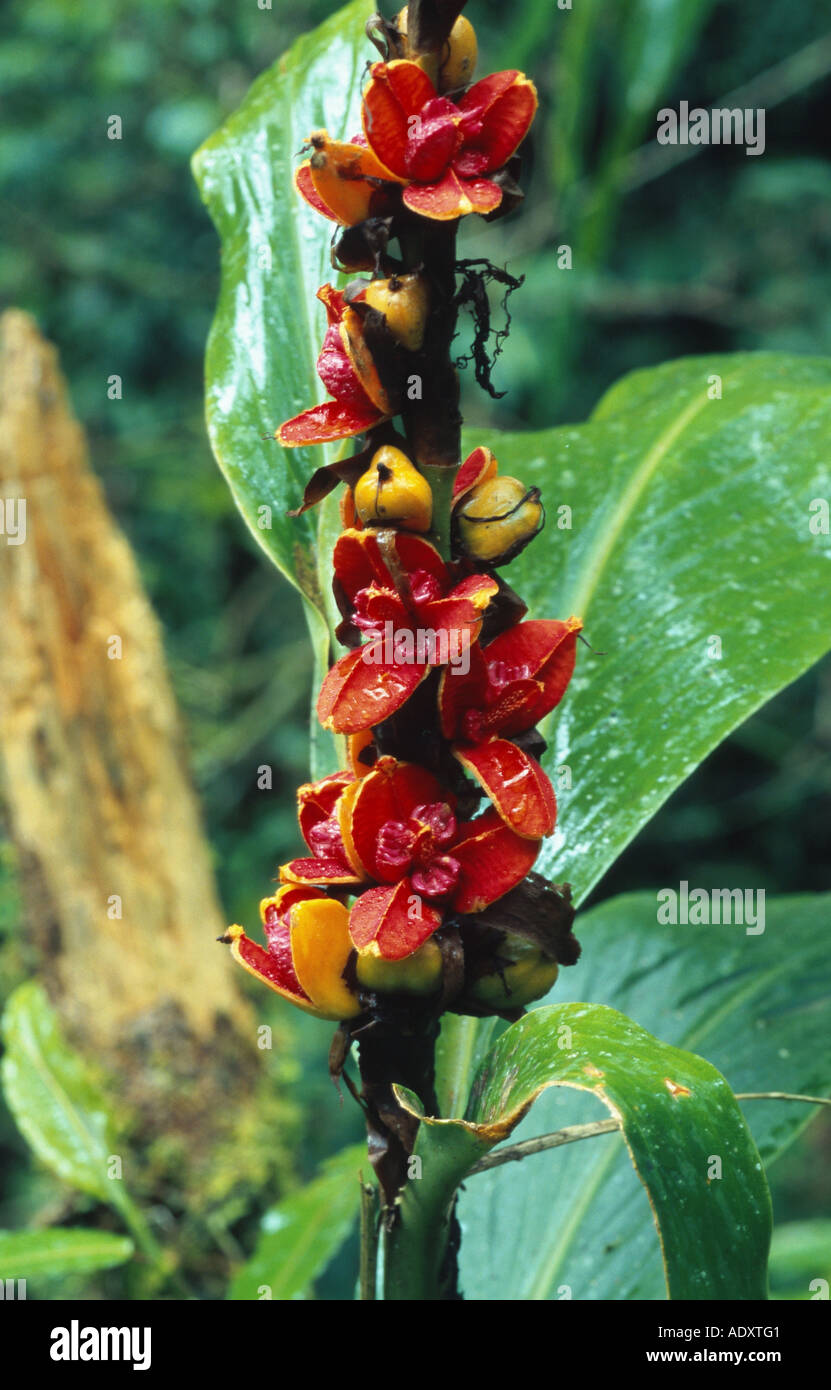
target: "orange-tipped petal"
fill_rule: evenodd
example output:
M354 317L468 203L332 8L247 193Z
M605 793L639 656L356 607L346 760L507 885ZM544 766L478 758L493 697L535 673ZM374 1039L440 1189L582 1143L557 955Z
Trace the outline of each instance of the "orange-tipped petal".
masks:
M296 859L280 867L279 871L281 882L289 884L308 885L327 884L337 886L355 886L365 881L363 876L340 858L311 857Z
M447 795L437 779L416 764L404 763L387 756L380 759L374 769L357 784L352 799L349 832L355 858L363 865L368 876L382 882L396 882L400 877L400 871L379 852L378 833L384 824L391 821L406 823L416 807L444 801Z
M397 711L406 701L427 673L428 667L414 663L403 664L387 663L384 658L384 639L377 640L342 657L328 673L323 683L317 703L318 718L324 727L338 733L355 733L378 724Z
M330 326L340 323L347 306L343 292L328 283L319 288L316 296L325 307L327 315L327 321Z
M312 1002L319 1016L334 1021L356 1017L362 1010L342 977L352 949L349 933L349 912L343 904L333 899L303 901L291 909L290 941L294 968L301 987Z
M391 533L396 555L402 569L408 574L423 570L444 585L447 580L447 568L436 547L422 536L399 531Z
M280 425L274 437L285 447L290 448L331 442L361 434L384 418L374 405L362 410L333 400L311 408Z
M459 583L446 597L424 603L419 610L419 624L438 633L447 632L451 640L456 633L456 642L462 636L466 645L478 634L481 618L491 599L498 591L498 582L487 575L471 575Z
M364 92L362 109L364 133L371 149L387 170L399 180L407 181L406 153L409 130L409 118L420 113L425 104L437 95L432 82L417 64L404 60L396 60L389 63L376 63L371 69L371 80Z
M362 755L374 748L374 737L371 729L366 729L349 736L347 742L349 762L354 775L356 779L363 779L371 769L373 761L364 761Z
M577 636L583 626L579 619L572 617L565 622L558 620L531 620L517 624L500 635L484 649L485 659L489 666L497 662L509 667L523 667L538 686L538 691L513 718L507 717L499 724L500 732L512 734L531 728L557 705L565 692L574 670Z
M378 955L387 960L401 960L412 954L441 926L443 916L415 893L409 879L405 878L393 886L370 889L359 897L352 906L349 922L351 939L358 951L374 947Z
M556 819L556 801L551 783L538 762L515 744L505 739L492 738L479 744L454 747L453 752L460 764L479 784L490 798L500 816L510 828L525 839L537 841L553 832Z
M466 148L481 151L487 156L487 171L496 170L506 163L523 141L533 121L538 105L537 93L533 83L520 72L508 72L496 73L477 82L461 100L460 110L480 115L482 122L481 130L467 143Z
M478 643L472 643L469 650L469 671L463 674L448 668L443 671L440 682L438 700L442 734L447 739L453 739L458 732L461 718L467 710L480 704L486 687L487 679L487 669L483 653Z
M457 601L465 600L471 602L478 612L483 612L488 605L491 599L499 590L499 583L493 576L482 574L472 574L460 581L452 590L449 597Z
M298 821L304 840L309 843L309 833L315 826L331 817L338 801L345 788L354 781L353 773L345 771L338 771L314 783L301 785L297 791L298 813Z
M453 497L454 505L474 487L497 474L498 464L493 452L485 446L480 446L472 452L462 464L454 480Z
M272 931L279 933L288 930L288 914L292 906L301 901L326 897L324 891L312 886L287 884L280 887L276 893L261 900L259 907L261 919L269 939Z
M485 215L495 210L502 201L502 191L497 184L487 179L479 177L460 179L451 167L436 184L411 184L404 190L403 201L411 211L433 220L448 221L473 213Z
M373 65L372 75L377 77L379 68L385 68L384 79L398 104L408 117L420 113L425 105L437 95L434 85L424 70L416 63L409 60L395 60L389 63Z
M336 216L319 195L312 177L310 160L306 160L295 172L294 180L296 188L303 198L316 212L330 220L337 221Z
M285 931L284 949L279 951L265 949L245 935L242 926L232 925L226 935L230 943L232 956L247 972L289 1001L307 1012L317 1015L318 1011L300 984L293 966L288 931Z
M494 108L496 103L510 90L518 79L526 80L522 74L516 70L504 70L487 75L471 85L459 102L459 109L465 115L483 119Z
M461 829L460 838L450 851L461 867L461 876L452 900L454 909L463 913L476 913L503 896L524 879L532 867L538 854L540 842L525 839L515 834L503 821L495 810L489 810Z

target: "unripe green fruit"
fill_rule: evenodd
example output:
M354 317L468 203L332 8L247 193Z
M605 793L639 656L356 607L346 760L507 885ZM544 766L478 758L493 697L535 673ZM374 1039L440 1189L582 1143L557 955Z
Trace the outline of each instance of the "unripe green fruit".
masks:
M535 947L517 938L506 938L505 945L500 947L499 956L512 963L503 964L501 973L496 972L480 977L469 992L477 1002L495 1011L518 1008L535 1001L547 993L558 977L558 965Z
M384 960L373 948L374 943L358 953L356 970L358 982L365 988L378 993L402 993L422 996L434 993L439 989L442 977L442 953L435 941L429 940L413 954L399 961Z

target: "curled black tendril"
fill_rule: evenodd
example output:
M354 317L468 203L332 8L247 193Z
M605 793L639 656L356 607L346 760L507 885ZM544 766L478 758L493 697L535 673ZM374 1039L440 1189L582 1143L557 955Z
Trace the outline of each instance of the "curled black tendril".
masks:
M507 393L496 391L492 383L492 373L509 335L512 320L508 305L509 296L523 285L525 277L516 278L485 258L457 260L456 271L461 281L455 297L456 307L469 309L474 322L474 339L469 352L456 359L454 365L461 370L473 362L477 382L494 399L499 399ZM500 306L505 318L504 326L496 329L492 326L488 287L493 281L506 288Z

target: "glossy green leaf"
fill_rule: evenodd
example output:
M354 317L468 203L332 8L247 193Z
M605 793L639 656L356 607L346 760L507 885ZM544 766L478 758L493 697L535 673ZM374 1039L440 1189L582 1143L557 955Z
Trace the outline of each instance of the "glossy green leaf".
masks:
M24 983L9 997L3 1017L2 1030L6 1050L2 1062L2 1082L6 1101L19 1129L39 1159L68 1184L122 1211L130 1205L122 1181L107 1176L111 1157L119 1153L113 1122L104 1096L82 1057L69 1047L42 987L35 982Z
M222 277L219 301L208 344L206 362L206 407L208 428L214 452L249 528L281 570L321 612L324 608L316 572L316 518L314 513L291 519L285 512L299 504L306 479L324 461L321 449L283 450L272 437L278 424L326 396L314 368L325 330L325 313L314 297L319 287L333 276L328 250L334 225L312 211L297 194L293 181L299 153L311 131L325 126L334 139L347 139L360 129L360 93L369 49L364 29L369 10L363 0L357 0L296 42L289 52L255 82L241 106L194 156L194 174L222 241Z
M774 1232L770 1258L770 1275L772 1296L776 1298L791 1298L807 1300L827 1298L831 1277L831 1220L816 1219L789 1222L777 1227Z
M822 1096L831 1092L831 1031L828 1026L831 967L827 947L831 897L795 897L767 903L764 933L750 936L742 926L659 926L656 894L640 894L611 900L579 919L578 934L584 949L578 966L564 971L548 999L610 1002L664 1040L708 1058L738 1093L779 1091ZM513 1165L476 1176L467 1185L460 1201L462 1282L467 1298L556 1299L563 1288L575 1299L659 1299L665 1296L661 1262L650 1209L616 1136L603 1136L523 1160L520 1179ZM768 1162L798 1134L817 1107L780 1101L749 1101L741 1104L762 1158ZM553 1089L542 1096L514 1136L515 1140L597 1118L597 1107Z
M551 743L544 761L558 792L560 819L537 864L541 872L572 883L579 901L672 792L731 730L818 659L831 645L831 537L811 531L811 502L831 498L831 362L769 354L687 359L628 375L604 397L588 424L532 434L488 435L503 470L541 488L549 517L546 530L505 572L538 617L581 615L592 651L580 646L576 675L561 706L543 727ZM469 446L483 441L470 431ZM721 399L709 397L721 382Z
M293 518L286 513L300 504L306 480L327 458L323 448L282 449L273 437L278 424L327 395L314 369L325 331L325 312L315 297L319 286L334 279L329 250L333 224L312 211L297 193L293 182L300 151L312 130L326 126L332 138L347 139L360 129L360 93L369 50L364 28L368 13L364 0L356 0L296 42L289 52L255 82L241 106L193 157L194 174L222 242L222 274L219 300L206 351L206 418L213 451L251 533L303 597L314 654L316 689L329 666L330 637L325 615L331 578L318 575L317 519L314 512ZM309 758L313 777L321 777L338 765L333 737L319 729L312 710Z
M0 1284L5 1278L33 1280L39 1275L85 1274L122 1264L132 1256L134 1249L132 1241L125 1237L86 1228L53 1228L39 1231L0 1231Z
M631 1160L648 1194L660 1236L670 1297L678 1299L764 1298L771 1225L770 1200L760 1158L729 1085L708 1061L658 1040L621 1013L597 1004L565 1004L537 1009L509 1028L486 1056L474 1085L466 1120L424 1120L416 1150L423 1160L423 1180L409 1184L401 1206L405 1226L413 1207L425 1228L432 1225L428 1203L446 1202L476 1160L513 1130L532 1104L549 1087L565 1087L592 1094L619 1121ZM540 1210L538 1217L555 1243L562 1234ZM722 1165L718 1181L713 1178L716 1160ZM522 1177L512 1173L513 1184L522 1187ZM501 1281L499 1298L508 1296ZM491 1262L502 1253L491 1250Z
M355 1223L360 1203L360 1173L369 1181L372 1175L364 1145L354 1145L326 1163L320 1176L298 1191L288 1196L265 1214L256 1248L252 1256L236 1274L228 1292L232 1300L256 1300L267 1298L284 1301L303 1298L317 1276L321 1274L347 1238Z

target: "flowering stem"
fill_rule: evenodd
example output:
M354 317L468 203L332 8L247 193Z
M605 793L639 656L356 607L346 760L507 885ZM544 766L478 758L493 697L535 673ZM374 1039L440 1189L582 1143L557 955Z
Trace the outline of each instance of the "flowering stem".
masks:
M428 285L430 309L427 345L420 362L420 378L415 387L415 399L409 400L401 412L413 460L427 477L433 493L433 538L444 559L450 559L450 513L454 478L461 462L461 416L459 408L459 385L451 351L458 318L456 296L456 247L458 220L426 226L420 238L421 272Z
M408 1177L408 1161L413 1149L418 1123L410 1113L399 1106L393 1090L394 1085L401 1085L416 1095L427 1113L435 1114L437 1107L434 1086L434 1057L438 1025L435 1019L426 1019L420 1027L412 1024L403 1029L399 1021L392 1019L389 1025L379 1022L368 1028L359 1042L359 1061L362 1084L361 1098L366 1112L369 1147L389 1210Z
M434 1155L430 1171L407 1182L396 1208L394 1221L386 1229L384 1251L384 1298L389 1301L455 1301L461 1297L458 1288L458 1249L461 1233L455 1211L458 1176L451 1163L446 1167L441 1155Z
M453 488L457 469L425 463L421 468L431 486L433 501L433 523L430 537L443 559L450 560L450 531Z
M453 1166L433 1162L424 1176L416 1146L420 1111L399 1100L398 1086L413 1094L428 1115L438 1116L434 1067L440 1018L449 1011L509 1015L547 990L558 969L562 912L542 926L523 907L544 891L528 877L540 845L555 823L554 789L525 743L540 749L534 723L561 698L572 667L578 620L519 626L526 607L494 574L539 531L543 514L536 491L498 473L498 462L486 445L472 451L454 504L454 487L462 467L459 362L475 360L479 384L489 385L487 280L502 277L488 262L457 260L457 236L462 216L509 213L519 199L515 157L538 108L534 83L513 70L472 81L478 46L462 0L412 0L394 21L375 14L367 28L383 59L371 65L362 101L363 135L345 144L321 129L311 133L295 183L306 202L337 225L333 263L372 277L318 290L328 321L317 370L332 398L282 422L275 435L286 448L364 436L357 454L320 466L306 484L300 515L344 482L348 487L333 553L335 634L348 650L323 676L316 710L323 728L350 739L338 769L298 792L301 833L312 854L280 867L280 889L261 905L267 950L234 924L225 938L239 964L292 1002L340 1024L330 1056L332 1075L340 1076L351 1045L358 1044L361 1093L348 1081L366 1116L370 1156L383 1195L383 1296L394 1298L455 1298L458 1237ZM375 1294L373 1212L364 1193L361 1297ZM453 353L460 305L474 306L476 333L472 358ZM454 647L477 664L464 690L446 689L442 672L457 671ZM493 669L523 674L498 681L483 650L503 638ZM487 710L497 721L478 737ZM500 900L498 921L484 915ZM451 1088L461 1100L458 1067Z
M397 1208L387 1207L384 1252L384 1297L388 1299L433 1299L456 1296L456 1254L449 1255L453 1225L448 1210L422 1210L423 1203L406 1199L416 1184L408 1178L408 1164L418 1123L398 1106L392 1088L395 1083L415 1092L428 1114L439 1113L435 1090L435 1046L439 1030L435 1018L427 1018L421 1028L401 1032L379 1026L360 1041L360 1062L370 1146L386 1146L386 1155L375 1166L388 1197L395 1188L406 1194ZM444 559L450 560L451 512L454 479L461 463L461 423L458 378L451 349L457 328L456 271L458 220L421 224L418 235L406 248L427 284L430 308L427 343L419 361L420 378L401 412L411 457L430 483L433 502L432 540ZM362 1221L362 1269L371 1260L369 1227ZM415 19L420 8L418 2L410 10Z
M378 1225L377 1189L370 1183L361 1182L360 1238L359 1296L361 1301L375 1301L377 1281Z

